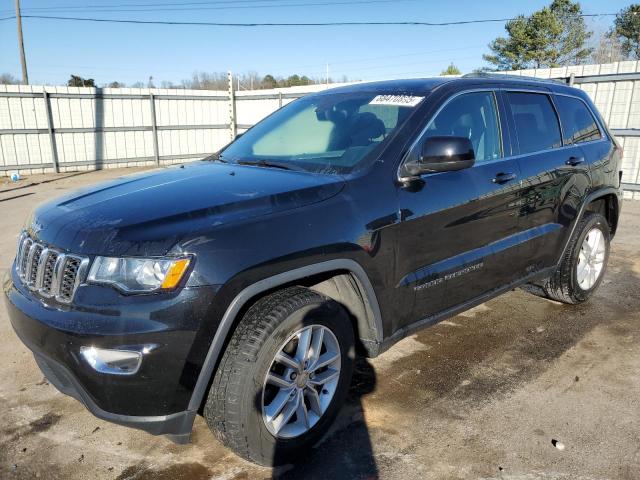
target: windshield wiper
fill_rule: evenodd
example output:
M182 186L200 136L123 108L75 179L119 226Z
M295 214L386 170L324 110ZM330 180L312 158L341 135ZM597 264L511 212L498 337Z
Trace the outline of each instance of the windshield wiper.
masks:
M239 165L260 166L260 167L277 168L287 170L295 170L302 171L302 168L296 168L288 164L280 162L269 161L265 160L239 160L235 162Z

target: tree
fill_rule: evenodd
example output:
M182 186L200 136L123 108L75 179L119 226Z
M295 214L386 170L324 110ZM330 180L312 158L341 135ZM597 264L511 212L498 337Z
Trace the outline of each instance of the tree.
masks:
M2 73L4 74L0 74L0 84L3 85L12 85L21 84L21 81L20 81L12 75L8 73Z
M261 88L268 89L278 88L278 83L276 79L273 75L269 74L266 74L260 82Z
M260 80L258 72L254 71L250 71L243 75L242 74L243 79L243 83L251 90L258 89L260 88Z
M117 81L114 81L107 84L108 89L109 88L124 88L125 86L125 84Z
M67 83L68 86L77 87L96 87L94 79L88 78L90 79L85 79L79 76L72 74L70 78Z
M301 80L299 75L295 74L290 76L286 79L286 86L290 87L293 86L297 86L302 85Z
M227 90L228 84L227 74L222 72L209 73L205 72L193 72L191 80L183 80L182 84L184 88L191 89L218 90Z
M635 59L640 59L640 4L633 4L628 7L621 10L616 16L614 23L613 32L620 41L623 54L628 58Z
M622 48L622 45L618 37L612 31L601 35L598 40L591 56L591 61L597 64L617 62L625 59L625 55Z
M177 85L170 81L164 80L163 79L160 83L160 88L167 89L177 89L184 88L180 85Z
M462 73L461 72L457 66L456 66L452 63L450 63L450 64L446 69L442 71L440 75L459 75Z
M505 28L509 37L499 37L489 44L492 54L482 56L485 60L495 66L495 70L515 70L527 68L535 68L554 67L571 64L578 64L588 58L592 50L585 45L591 35L586 26L579 3L568 0L554 0L550 5L528 16L521 15L506 23Z

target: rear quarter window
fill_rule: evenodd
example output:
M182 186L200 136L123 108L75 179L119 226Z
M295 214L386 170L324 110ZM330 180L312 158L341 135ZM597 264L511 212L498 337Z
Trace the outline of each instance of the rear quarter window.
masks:
M601 134L596 122L592 114L583 101L576 98L560 95L556 95L554 99L559 113L563 129L563 135L565 144L573 144L586 142L601 139Z
M562 146L561 135L558 119L548 94L521 92L508 92L507 95L511 112L515 125L516 133L521 155L555 148Z

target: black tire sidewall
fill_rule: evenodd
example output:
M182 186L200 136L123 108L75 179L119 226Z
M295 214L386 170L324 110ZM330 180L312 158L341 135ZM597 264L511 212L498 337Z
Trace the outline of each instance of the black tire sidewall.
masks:
M347 394L350 384L355 354L354 336L351 322L343 307L329 299L310 303L287 315L278 325L261 347L256 360L251 369L251 378L244 382L242 406L243 417L246 422L244 426L249 448L255 450L251 457L264 459L264 463L276 465L290 461L292 454L313 446L326 432L335 418ZM321 325L330 329L338 340L341 352L341 374L334 396L329 407L319 421L306 433L292 439L276 439L267 429L262 417L262 390L266 375L278 350L293 333L308 325Z
M587 300L600 285L605 275L610 251L610 233L609 226L606 219L601 214L591 214L586 220L574 244L570 264L570 286L573 297L580 302ZM603 234L605 242L605 254L603 268L598 278L593 286L586 290L582 289L579 284L577 278L577 270L578 260L582 245L587 235L594 227L600 229Z

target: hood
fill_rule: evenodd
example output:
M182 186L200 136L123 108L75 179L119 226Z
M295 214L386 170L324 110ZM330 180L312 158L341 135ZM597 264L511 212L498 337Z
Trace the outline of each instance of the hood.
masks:
M251 166L229 165L204 161L121 178L69 194L39 206L32 215L27 227L33 236L48 244L77 254L122 255L163 255L189 233L201 232L219 225L284 211L322 201L335 195L342 189L345 181L336 176Z

